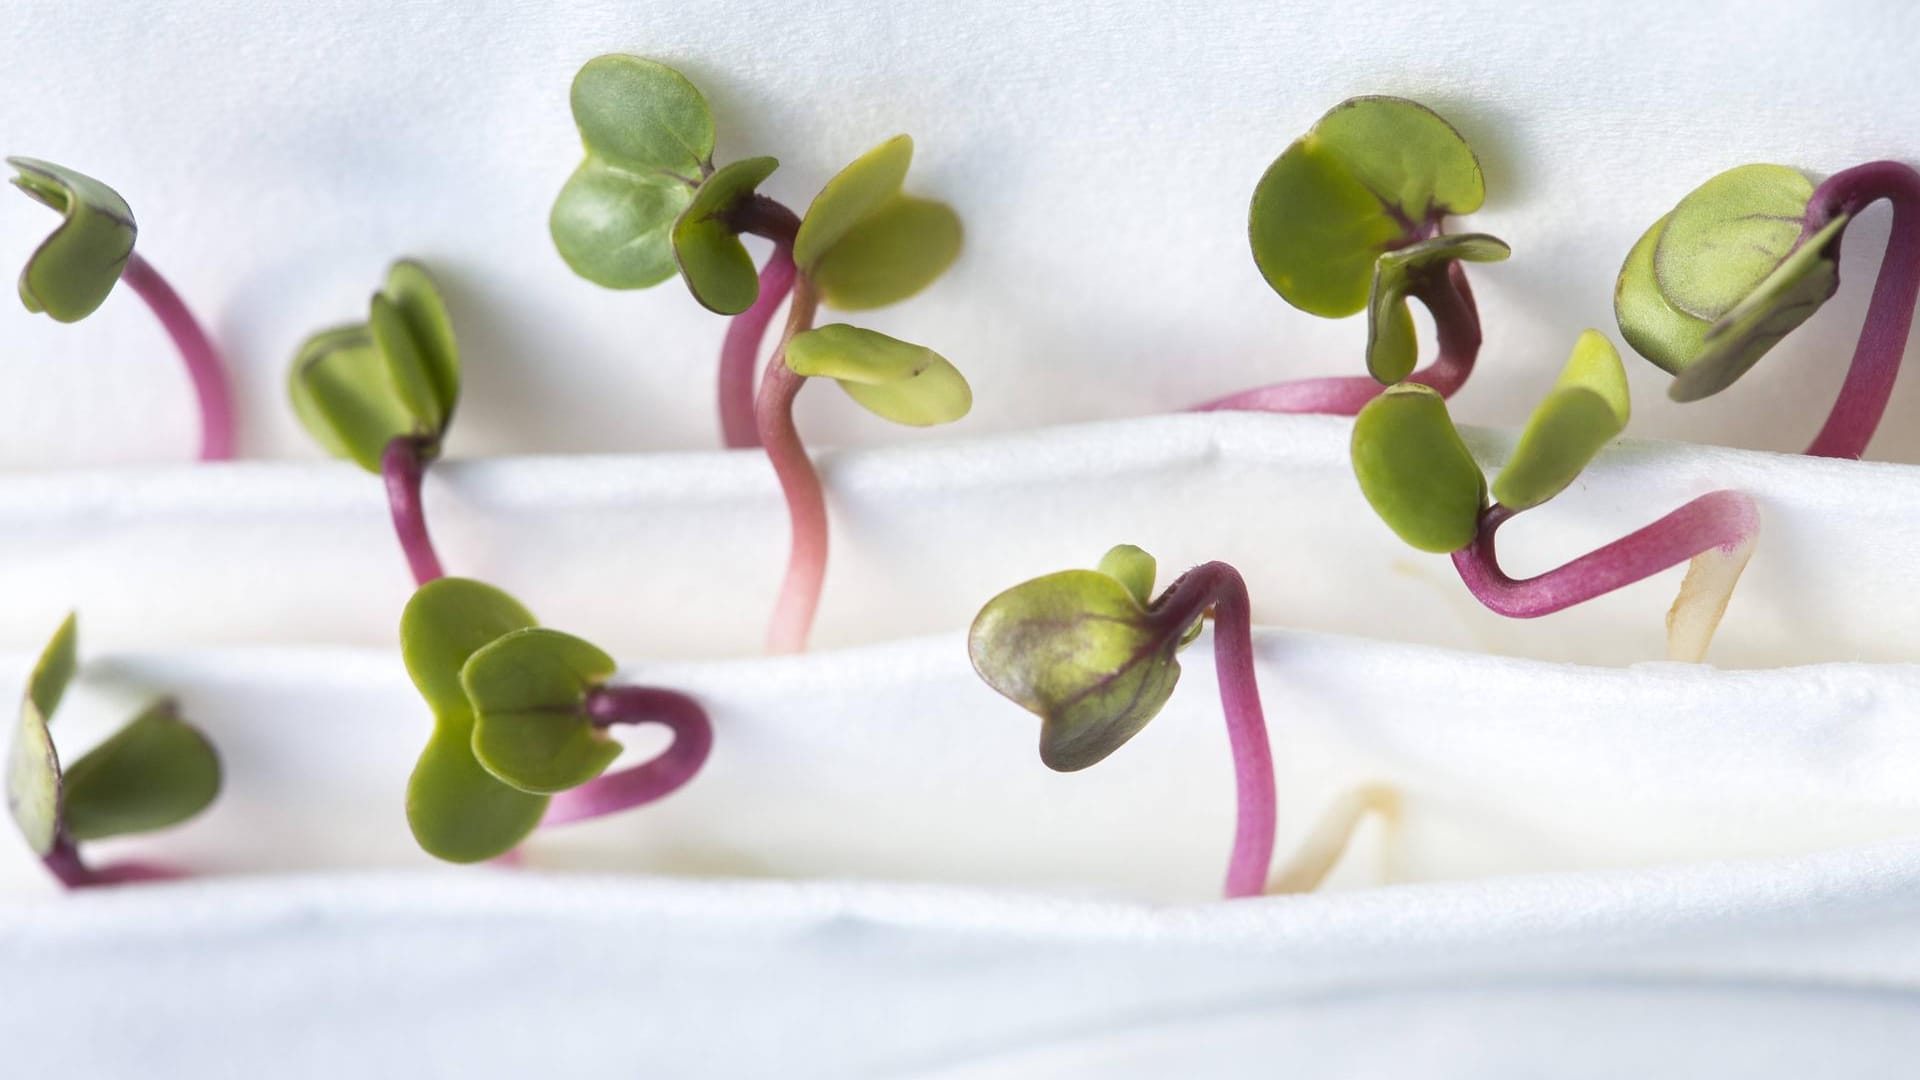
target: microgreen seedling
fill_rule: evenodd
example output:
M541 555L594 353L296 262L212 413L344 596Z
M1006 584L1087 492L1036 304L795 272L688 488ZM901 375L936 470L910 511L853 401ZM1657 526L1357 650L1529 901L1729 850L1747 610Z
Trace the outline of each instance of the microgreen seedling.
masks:
M220 358L206 333L165 278L134 249L137 228L128 203L111 187L76 171L33 158L11 157L6 160L17 173L10 181L32 198L62 215L62 222L31 256L19 278L19 295L27 309L65 323L77 322L100 308L117 282L124 280L149 307L179 350L198 398L202 424L201 460L230 460L234 451L234 420L229 389Z
M1352 461L1363 493L1378 514L1403 540L1420 550L1450 554L1461 577L1475 597L1496 613L1521 619L1547 615L1604 594L1691 559L1690 568L1668 617L1668 653L1673 660L1701 661L1758 536L1757 506L1745 494L1723 490L1700 496L1657 521L1558 568L1520 581L1501 572L1495 551L1495 532L1515 515L1550 500L1569 485L1601 448L1624 430L1629 418L1628 388L1618 352L1602 333L1588 330L1580 338L1557 383L1533 413L1510 458L1493 483L1491 506L1485 476L1456 432L1443 399L1432 388L1410 382L1389 389L1360 412L1352 434Z
M802 650L817 608L826 563L828 530L822 485L793 423L793 401L808 376L832 377L860 405L898 424L927 425L956 421L972 406L969 386L952 364L930 349L846 324L813 327L818 304L861 311L905 300L935 281L959 255L962 228L951 207L902 192L913 151L912 139L898 135L863 155L829 181L802 216L757 191L778 164L767 156L714 166L714 120L702 95L682 75L663 65L633 56L608 55L587 62L574 79L570 104L587 153L553 206L549 224L556 246L576 273L608 288L645 288L679 274L702 305L735 318L723 350L719 381L722 425L729 447L764 446L788 501L792 531L790 561L768 638L772 652ZM752 374L760 343L778 305L791 292L787 325L755 395ZM758 275L740 239L746 233L772 241L774 253Z
M612 814L660 799L690 781L708 757L712 742L711 723L696 701L673 690L608 684L616 665L605 653L581 639L539 626L523 606L496 588L469 579L443 578L423 585L408 604L401 619L401 649L409 674L434 713L434 729L408 784L407 817L421 849L444 860L466 864L507 854L539 825L559 825ZM670 747L645 763L607 773L622 748L606 734L614 724L660 723L674 734Z
M90 868L80 856L81 842L161 830L194 817L215 800L221 783L220 760L205 736L179 716L174 702L163 698L150 704L121 729L63 770L49 724L77 668L77 622L70 614L50 640L28 678L7 764L7 802L15 824L33 851L62 884L70 888L178 877L181 871L151 863L125 862Z
M329 451L383 477L395 530L416 584L424 584L444 574L426 524L421 490L426 468L438 457L460 393L460 364L451 323L433 280L419 264L402 260L391 266L384 289L372 297L368 322L326 330L305 341L291 367L289 389L295 411L312 436Z
M1292 381L1240 392L1199 407L1203 409L1354 415L1386 386L1409 379L1450 397L1470 375L1481 343L1480 320L1461 264L1503 260L1511 253L1506 243L1485 234L1445 234L1445 218L1478 210L1485 196L1482 170L1472 150L1454 128L1425 106L1398 98L1373 96L1350 99L1333 108L1277 158L1256 186L1249 214L1249 234L1255 261L1269 285L1291 305L1329 319L1367 312L1366 375ZM1419 345L1407 300L1418 300L1434 318L1439 355L1429 367L1415 371Z
M1838 172L1816 187L1797 169L1756 163L1727 170L1698 187L1648 229L1631 251L1616 282L1615 309L1622 335L1637 352L1675 376L1669 394L1677 401L1695 401L1726 389L1838 291L1840 246L1846 227L1867 205L1884 198L1893 204L1892 231L1850 368L1831 412L1806 452L1813 455L1860 458L1885 412L1920 297L1920 172L1897 162L1879 161Z

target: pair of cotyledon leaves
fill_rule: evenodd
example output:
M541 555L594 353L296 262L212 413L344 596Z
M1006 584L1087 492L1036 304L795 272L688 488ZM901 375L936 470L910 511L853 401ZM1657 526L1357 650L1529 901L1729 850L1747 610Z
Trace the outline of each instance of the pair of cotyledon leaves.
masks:
M172 702L154 702L113 735L63 770L49 724L77 668L77 621L70 614L49 642L29 676L7 762L7 801L12 818L36 855L50 855L62 840L80 842L162 829L194 817L217 797L221 781L220 759L200 731L180 718Z
M649 288L679 274L700 304L728 316L747 310L758 297L758 274L740 238L738 216L778 164L771 156L712 166L715 130L712 114L699 90L672 68L638 57L607 54L586 63L573 81L570 105L587 154L554 203L549 224L556 247L570 267L587 279L610 288ZM793 240L793 260L827 304L845 310L871 309L903 300L934 282L957 258L962 238L958 216L943 203L907 195L901 190L914 152L911 138L901 134L866 152L829 181L807 209ZM797 334L787 350L788 364L800 375L833 377L859 404L890 420L914 426L948 422L967 413L971 392L958 370L933 350L858 327L833 325Z
M18 281L18 293L28 312L44 312L59 322L77 322L97 309L113 289L133 252L137 229L130 207L114 189L82 173L44 161L22 157L8 157L6 162L17 171L11 182L26 194L62 215L62 221L29 258Z
M1802 173L1783 165L1755 164L1730 169L1707 181L1651 226L1632 249L1616 281L1615 312L1622 334L1636 351L1675 376L1669 395L1680 401L1698 400L1727 388L1836 292L1838 285L1838 238L1848 219L1839 214L1817 230L1808 230L1808 208L1814 187Z
M1152 595L1156 566L1154 558L1140 548L1125 544L1109 550L1095 570L1070 570L1043 576L1005 590L986 604L971 626L968 649L975 669L990 686L1043 719L1039 752L1046 766L1062 771L1080 770L1105 759L1145 726L1167 702L1181 673L1176 654L1197 636L1202 620L1167 611Z
M1474 541L1488 492L1486 479L1454 427L1443 398L1429 387L1405 382L1378 395L1357 415L1351 439L1351 459L1363 493L1380 517L1408 544L1421 550L1449 554ZM1530 417L1512 455L1491 486L1494 499L1515 511L1540 505L1566 488L1599 450L1624 430L1630 416L1629 391L1618 351L1603 334L1589 329L1580 336L1558 380Z
M505 854L535 829L552 796L598 777L622 751L587 714L588 699L616 670L612 657L582 639L540 626L523 606L498 588L467 579L443 578L422 586L408 603L401 620L401 649L408 673L434 713L434 729L407 786L407 817L417 840L428 853L453 862L473 862Z
M1367 310L1369 321L1367 360L1370 373L1383 384L1397 383L1413 371L1418 349L1407 297L1454 261L1498 261L1511 254L1506 244L1486 234L1439 235L1443 218L1478 210L1485 197L1482 169L1470 147L1453 127L1425 106L1398 98L1373 96L1351 99L1333 108L1277 158L1257 184L1249 210L1249 234L1255 261L1270 286L1291 304L1313 314L1340 319Z
M296 414L322 447L377 473L386 447L397 437L421 440L427 458L434 456L454 412L461 384L457 346L449 317L432 278L419 264L403 260L391 266L384 288L371 298L368 322L323 331L304 342L290 371L290 394Z

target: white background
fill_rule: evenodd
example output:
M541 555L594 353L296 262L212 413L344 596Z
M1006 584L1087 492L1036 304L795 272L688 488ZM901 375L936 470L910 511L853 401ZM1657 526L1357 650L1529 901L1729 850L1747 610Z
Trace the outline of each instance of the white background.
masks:
M1475 2L1363 5L1271 0L917 4L722 0L716 3L343 0L266 4L253 0L9 0L0 42L4 150L66 162L117 185L139 215L142 247L207 319L235 365L249 455L315 454L284 403L284 368L301 338L324 325L359 318L389 258L422 256L444 282L470 368L454 454L712 447L713 358L724 326L673 282L646 293L610 293L570 275L547 239L546 210L580 153L565 101L572 71L597 52L634 51L678 65L709 95L719 124L722 159L769 152L784 162L767 189L799 208L844 161L899 130L919 141L912 188L953 202L969 226L964 258L929 294L866 321L939 348L974 379L977 406L960 433L1170 410L1225 391L1309 373L1358 371L1362 324L1319 320L1289 309L1258 278L1243 237L1247 197L1266 164L1325 109L1353 93L1402 93L1441 109L1482 154L1489 208L1468 220L1513 244L1513 262L1476 271L1488 329L1482 369L1458 400L1463 421L1515 425L1544 390L1581 327L1613 328L1609 295L1618 264L1638 232L1709 174L1746 160L1780 160L1819 173L1920 148L1920 79L1913 74L1920 10L1901 2L1836 4ZM0 304L0 466L188 456L195 442L191 398L167 343L131 295L74 328ZM1850 234L1841 297L1730 394L1685 408L1664 400L1664 375L1633 359L1637 434L1797 450L1817 428L1845 366L1887 226L1882 206ZM820 443L910 438L819 387L803 398L804 425ZM1873 456L1920 462L1920 380L1907 378ZM0 262L17 265L52 223L47 211L18 196L0 201Z

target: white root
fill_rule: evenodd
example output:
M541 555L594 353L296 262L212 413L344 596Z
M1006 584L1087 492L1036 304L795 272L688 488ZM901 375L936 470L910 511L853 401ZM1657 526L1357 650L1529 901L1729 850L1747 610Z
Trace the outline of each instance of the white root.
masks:
M1269 879L1266 890L1269 895L1311 892L1320 885L1345 854L1358 828L1369 814L1377 814L1390 830L1397 824L1401 809L1401 798L1397 789L1382 783L1369 783L1349 790L1334 801L1311 829L1290 860Z

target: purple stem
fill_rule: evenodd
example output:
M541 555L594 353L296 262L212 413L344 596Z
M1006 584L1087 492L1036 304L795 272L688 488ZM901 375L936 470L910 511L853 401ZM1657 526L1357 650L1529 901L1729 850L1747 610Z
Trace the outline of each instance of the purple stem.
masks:
M1836 173L1814 190L1802 236L1808 238L1840 214L1855 214L1874 201L1887 198L1893 205L1892 227L1878 277L1850 367L1832 411L1805 453L1816 456L1859 458L1864 453L1882 417L1896 379L1920 294L1920 173L1899 162L1876 161Z
M202 422L201 461L230 460L234 455L234 419L228 384L219 355L204 330L172 287L141 255L132 253L120 276L147 304L179 349L198 398Z
M786 342L812 326L818 297L807 278L800 274L795 285L787 323L780 343L768 363L756 401L756 416L761 442L780 483L789 508L791 535L788 565L769 629L768 648L771 653L803 652L817 610L828 556L828 521L822 484L796 429L792 404L807 378L794 372L785 361Z
M691 780L708 758L714 740L710 721L701 706L691 697L671 690L642 687L600 688L589 697L586 710L596 725L604 728L616 724L661 723L670 729L674 738L666 750L647 762L604 775L584 785L553 796L540 824L544 826L562 825L620 812L664 798Z
M788 241L776 241L774 251L760 272L758 297L749 309L731 319L722 348L719 375L719 409L724 442L728 448L752 448L760 446L754 407L757 360L760 348L775 313L793 287L796 271Z
M381 465L395 531L417 585L424 585L445 576L426 525L421 489L426 467L434 456L427 441L415 437L401 436L391 440L383 451Z
M128 861L97 868L88 867L81 858L76 843L62 834L56 839L54 849L43 857L43 863L65 888L72 889L118 884L178 879L187 875L182 871L154 864Z
M1532 618L1551 614L1610 592L1687 561L1709 550L1733 551L1757 532L1759 521L1757 509L1749 497L1738 491L1722 490L1700 496L1649 525L1545 573L1527 579L1511 579L1497 565L1496 534L1501 525L1520 512L1496 503L1483 511L1475 541L1451 556L1466 587L1490 610L1512 618Z
M1216 561L1197 566L1178 577L1155 604L1152 613L1167 620L1168 632L1178 634L1210 608L1214 610L1216 672L1233 757L1238 805L1234 840L1223 893L1229 898L1263 895L1273 855L1277 816L1274 772L1268 734L1257 683L1251 639L1250 603L1244 581L1232 566Z
M1481 326L1466 274L1460 263L1451 262L1446 277L1423 285L1410 294L1428 308L1435 322L1438 353L1431 365L1410 375L1408 381L1429 386L1447 398L1457 391L1471 374L1482 342ZM1311 413L1352 416L1387 388L1370 376L1336 376L1284 382L1243 391L1196 406L1189 411L1257 411L1283 413Z

